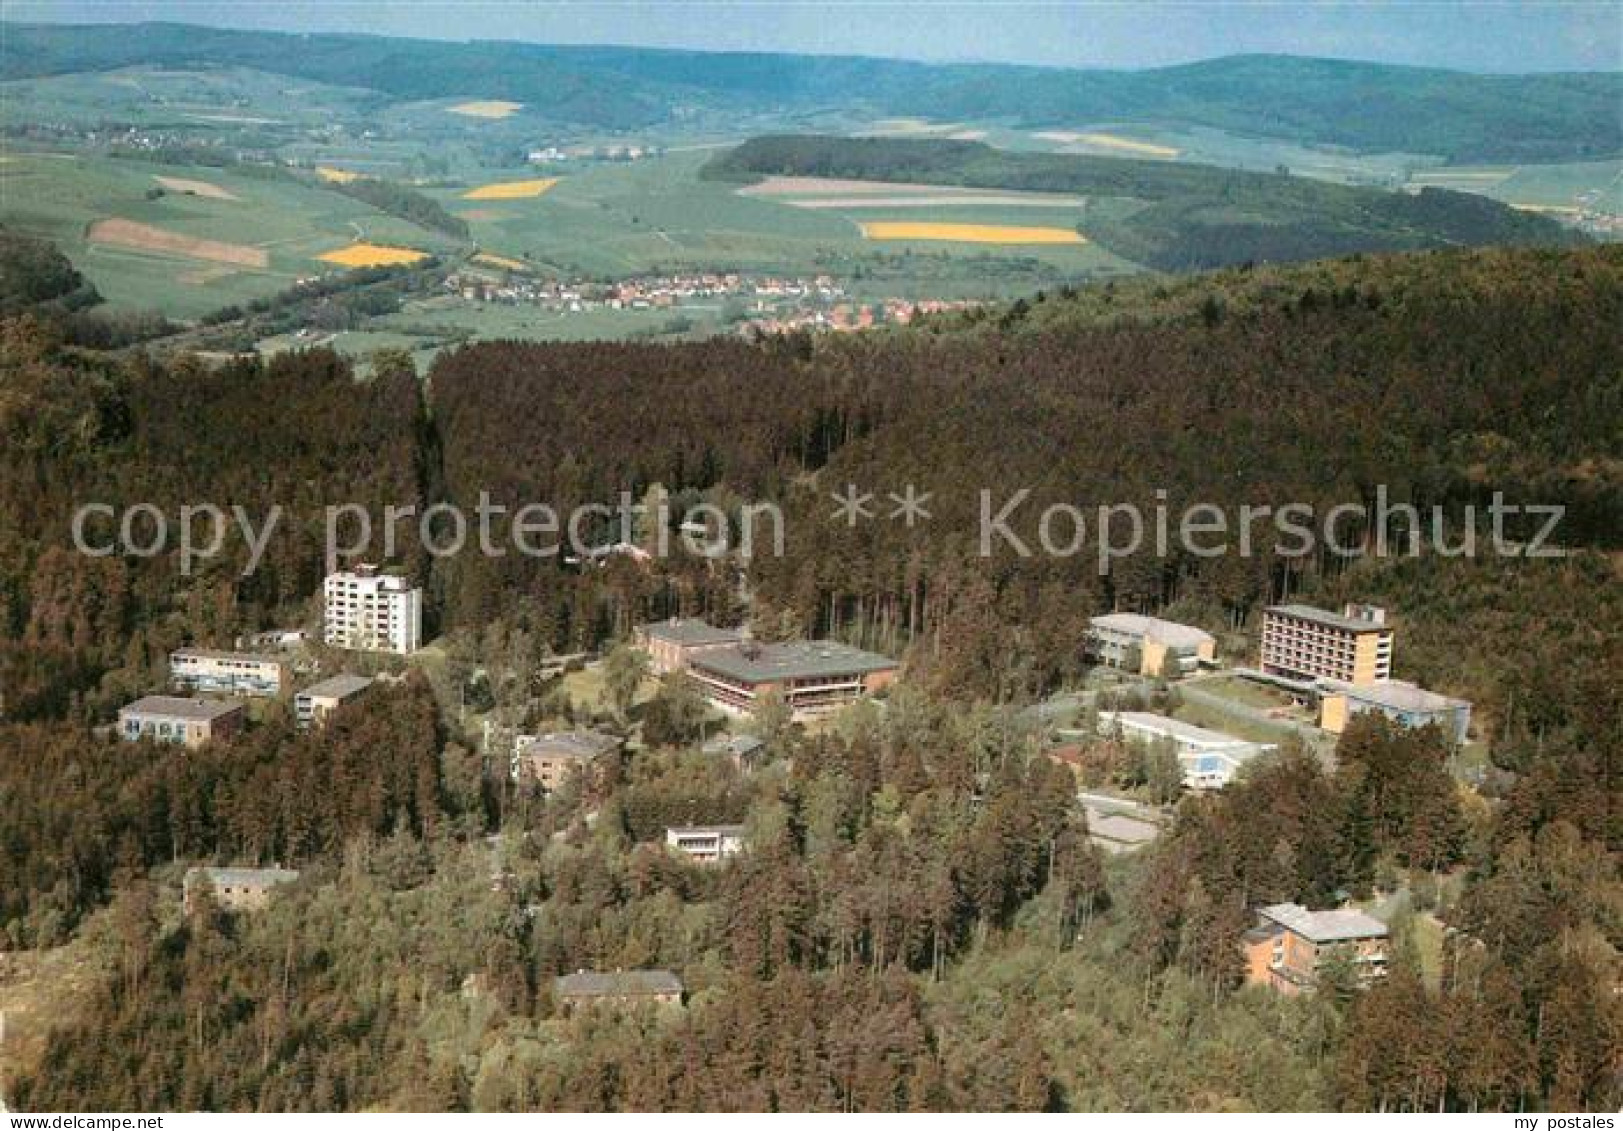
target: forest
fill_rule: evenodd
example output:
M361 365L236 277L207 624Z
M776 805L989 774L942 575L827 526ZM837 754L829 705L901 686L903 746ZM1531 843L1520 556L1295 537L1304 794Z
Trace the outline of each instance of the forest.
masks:
M444 355L426 375L384 356L364 382L328 350L226 362L111 354L72 345L49 316L6 320L0 347L0 948L23 958L66 946L97 972L29 1062L0 1084L23 1109L1070 1109L1616 1110L1623 916L1617 776L1623 753L1623 592L1616 569L1623 515L1623 255L1592 248L1375 256L1065 291L868 335L676 344L472 345ZM1184 797L1155 845L1127 856L1102 853L1028 704L1086 676L1079 641L1088 616L1111 609L1160 612L1211 629L1228 659L1244 663L1261 606L1279 599L1384 603L1399 626L1396 674L1474 700L1485 764L1467 789L1440 735L1362 719L1343 734L1329 766L1289 742L1218 795ZM745 502L770 498L785 508L788 553L741 562L432 557L412 542L396 563L422 583L448 665L415 664L315 732L299 732L273 708L240 738L192 751L115 743L102 729L122 702L160 688L169 649L316 622L325 504L473 503L482 490L499 502L710 501L736 522ZM1379 486L1462 527L1491 494L1566 505L1558 559L1376 556L1369 526L1348 532L1362 552L1122 558L1101 575L1092 559L975 554L976 491L1032 487L1034 502L1365 502ZM648 702L572 703L536 673L548 656L618 648L634 623L675 613L751 623L762 637L831 635L902 658L903 681L887 699L810 730L761 712L768 759L749 772L695 749L692 688L667 679ZM1242 983L1237 941L1260 902L1328 905L1348 896L1393 907L1392 969L1383 985L1287 1000ZM72 550L67 516L84 500L285 507L285 531L250 575L240 545L187 576L173 557L89 557ZM528 725L594 725L634 739L550 796L520 785L458 720L476 690ZM551 993L558 973L649 966L677 970L688 990L680 1010L563 1015ZM196 862L285 864L303 874L258 914L179 906L179 874ZM933 488L934 522L847 527L827 520L834 487ZM719 868L691 864L662 847L667 824L743 822L749 851Z
M864 179L1064 193L1141 202L1144 206L1126 210L1089 209L1080 225L1083 234L1116 254L1159 271L1189 271L1252 263L1300 261L1367 252L1487 245L1568 245L1584 239L1553 221L1480 196L1429 187L1416 194L1325 182L1280 172L1255 173L1180 162L1000 150L981 142L938 139L855 138L797 134L754 138L712 160L704 172L715 179L749 179L769 175Z

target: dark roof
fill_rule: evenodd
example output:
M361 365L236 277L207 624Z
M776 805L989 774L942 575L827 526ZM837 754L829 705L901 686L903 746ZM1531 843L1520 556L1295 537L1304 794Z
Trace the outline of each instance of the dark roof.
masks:
M649 638L663 640L685 646L734 643L742 639L741 629L715 627L702 620L690 618L673 618L665 621L653 622L641 627Z
M797 678L829 677L892 670L899 666L895 660L833 641L798 641L724 648L700 654L689 661L691 666L750 684Z
M160 696L147 696L127 705L119 712L200 721L211 721L242 710L242 704L234 700L208 700L186 697Z
M663 969L651 969L609 972L583 970L556 978L556 994L561 997L623 997L654 996L683 993L683 983L673 972Z

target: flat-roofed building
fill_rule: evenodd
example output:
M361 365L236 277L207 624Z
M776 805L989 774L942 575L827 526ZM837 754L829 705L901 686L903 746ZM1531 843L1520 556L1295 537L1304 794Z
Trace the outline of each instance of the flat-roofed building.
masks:
M1098 728L1101 734L1113 734L1118 728L1126 740L1149 744L1161 741L1171 742L1184 774L1184 786L1193 789L1215 789L1228 784L1241 767L1252 759L1275 749L1274 745L1254 742L1157 714L1134 711L1099 711Z
M1332 734L1341 734L1352 716L1368 711L1380 713L1406 727L1420 727L1435 723L1457 745L1465 742L1469 728L1472 705L1469 701L1441 695L1402 680L1387 680L1370 684L1356 685L1325 680L1320 700L1320 727Z
M329 646L351 650L384 652L405 655L416 651L421 645L422 590L411 586L406 578L379 570L376 566L364 564L328 575L324 582L324 640Z
M591 773L595 771L599 759L620 748L621 740L613 736L597 732L577 730L536 735L521 735L515 740L511 774L515 780L535 782L550 793L560 787L572 772Z
M734 714L749 714L759 697L773 689L781 693L795 719L805 720L836 711L893 683L900 665L886 657L832 641L800 641L784 643L748 643L709 651L689 657L688 670L709 699L722 710Z
M685 989L679 977L669 969L641 969L607 972L583 970L556 978L553 992L563 1012L595 1006L626 1007L644 1005L680 1005Z
M1264 673L1293 680L1331 679L1361 687L1390 678L1394 632L1385 622L1385 611L1377 607L1349 604L1342 615L1305 605L1289 604L1268 607L1264 610L1261 635L1260 666Z
M758 737L746 734L721 734L705 742L701 749L705 754L728 759L740 770L749 770L759 763L766 753L764 741Z
M744 825L704 825L700 826L675 826L666 828L666 845L700 863L717 862L742 852L744 845Z
M246 713L242 702L170 696L147 696L127 705L119 711L118 735L127 742L144 739L195 747L209 741L226 738L241 732L245 725Z
M1355 984L1362 987L1385 975L1388 929L1384 923L1356 909L1312 911L1292 902L1259 908L1257 925L1242 936L1247 981L1293 995L1316 989L1329 964L1342 964Z
M170 654L171 683L191 691L265 697L274 697L281 694L285 678L283 662L277 657L254 653L185 648Z
M202 891L207 888L220 906L233 911L252 911L264 906L274 888L298 880L299 871L279 868L195 867L186 872L183 881L183 900L186 911L191 913Z
M299 692L295 698L295 721L300 729L324 723L329 715L340 707L361 697L376 681L369 677L345 673L333 676L310 686Z
M743 630L715 627L702 620L687 618L672 618L639 626L634 632L634 642L649 654L651 671L656 675L685 670L691 657L705 652L737 645L744 640Z
M1212 635L1196 627L1134 613L1118 612L1090 618L1089 646L1092 653L1102 662L1113 667L1130 668L1145 676L1165 676L1169 658L1176 667L1177 675L1195 671L1201 663L1215 663L1216 640Z

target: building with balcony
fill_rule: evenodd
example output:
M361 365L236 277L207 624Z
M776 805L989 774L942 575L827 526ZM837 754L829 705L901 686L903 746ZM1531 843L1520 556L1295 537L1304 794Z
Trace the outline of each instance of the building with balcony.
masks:
M354 569L329 574L324 582L324 642L330 646L350 650L383 652L406 655L416 651L421 645L422 590L411 586L405 577L380 571L373 565L357 565Z
M666 830L666 843L668 847L699 863L715 863L737 854L744 849L744 827L740 825L669 826Z
M1247 981L1293 995L1314 990L1331 966L1337 966L1354 985L1362 987L1384 976L1387 956L1388 927L1380 921L1356 909L1310 911L1298 904L1286 903L1260 908L1257 925L1242 936Z
M281 694L285 679L285 670L281 659L263 654L188 648L172 652L170 658L171 683L188 691L260 697L275 697Z
M1394 631L1385 623L1385 611L1377 607L1349 604L1342 615L1303 605L1290 604L1267 607L1263 615L1259 666L1265 674L1293 681L1334 680L1361 687L1390 678Z
M690 655L687 669L710 701L727 714L749 714L761 696L774 689L782 695L795 720L807 720L831 713L891 685L900 666L889 658L830 640L759 644L751 642Z
M127 742L143 739L182 745L191 749L213 740L226 738L241 732L245 725L246 714L242 702L167 696L147 696L120 709L117 727L118 736Z

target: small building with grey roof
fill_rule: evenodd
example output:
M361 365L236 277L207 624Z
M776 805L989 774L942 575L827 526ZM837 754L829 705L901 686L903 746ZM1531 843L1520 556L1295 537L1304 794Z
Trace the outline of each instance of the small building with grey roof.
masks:
M1291 995L1314 991L1328 972L1347 979L1356 987L1365 986L1385 975L1389 929L1383 922L1355 908L1312 911L1297 903L1282 903L1258 908L1256 925L1242 935L1241 946L1245 956L1247 981Z
M336 675L305 688L295 696L295 720L300 729L321 724L338 708L357 699L372 687L376 681L370 677L344 673Z
M511 771L515 780L533 782L549 792L559 788L572 772L594 773L599 760L620 748L621 740L614 736L594 731L574 730L536 735L520 735L515 739Z
M583 969L557 978L554 984L554 993L560 1007L565 1012L593 1006L680 1005L685 988L680 978L669 969L644 969L604 972Z
M264 906L274 888L298 880L300 872L279 867L263 868L224 867L194 867L187 870L183 880L183 902L188 913L194 910L204 889L211 891L218 905L233 911L252 911Z

